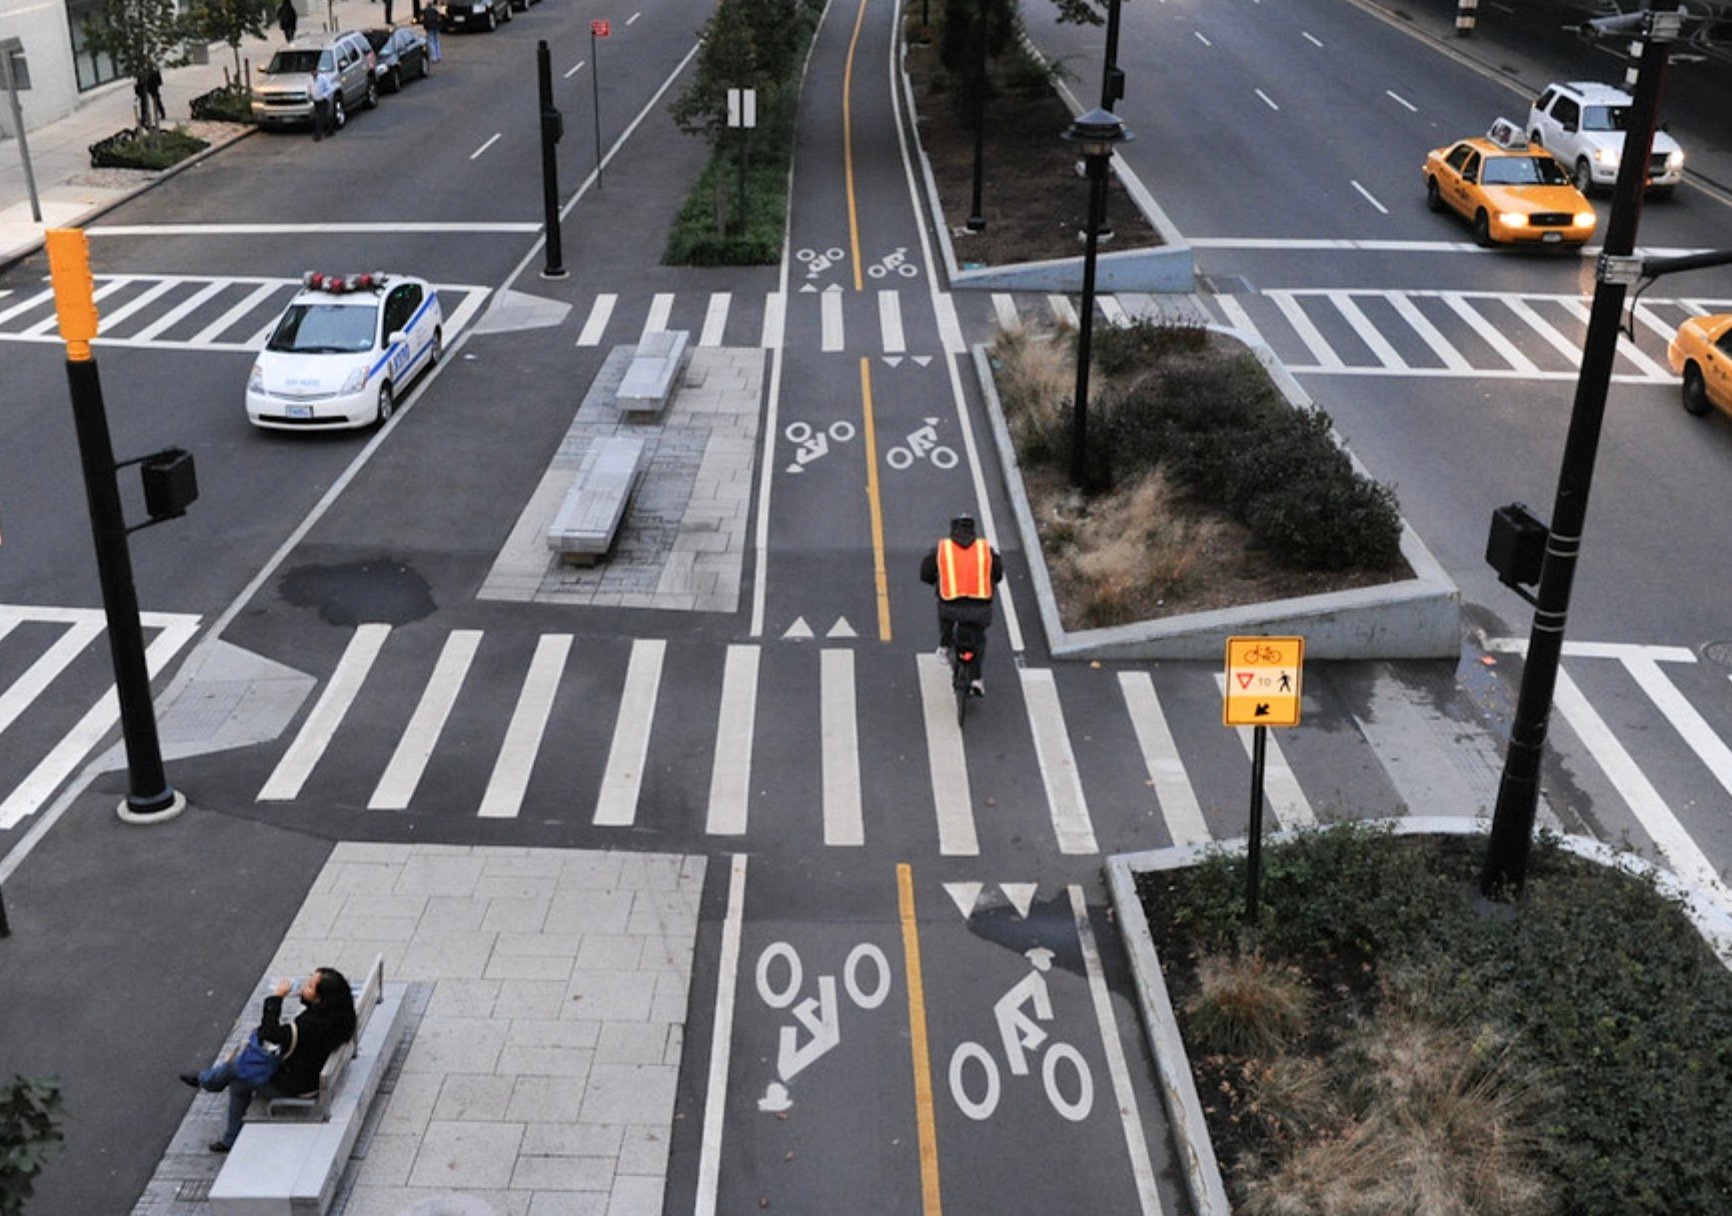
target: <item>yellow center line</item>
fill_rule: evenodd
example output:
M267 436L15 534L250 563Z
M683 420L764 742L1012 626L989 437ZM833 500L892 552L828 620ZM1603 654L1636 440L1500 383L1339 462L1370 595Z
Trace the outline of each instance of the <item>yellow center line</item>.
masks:
M852 152L851 99L852 72L856 49L863 24L867 0L861 0L845 63L843 102L844 151L847 206L848 210L854 285L856 292L863 291L862 269L857 206L854 185L854 172Z
M869 358L862 356L860 360L860 375L863 418L863 433L867 472L867 486L874 557L875 582L880 642L890 642L892 635L883 524L883 515L877 469L878 464Z
M904 951L916 1104L924 1216L941 1216L942 1207L931 1077L931 1064L927 1030L922 973L911 869L906 862L897 865L899 905Z

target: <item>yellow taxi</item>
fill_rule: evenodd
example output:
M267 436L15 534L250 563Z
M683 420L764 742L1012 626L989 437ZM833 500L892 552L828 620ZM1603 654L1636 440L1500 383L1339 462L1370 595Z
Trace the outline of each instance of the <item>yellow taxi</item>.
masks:
M1579 246L1592 237L1598 220L1594 209L1572 183L1569 171L1548 152L1523 140L1520 128L1505 118L1495 121L1485 137L1467 138L1429 152L1423 167L1428 208L1434 211L1455 210L1471 223L1476 242L1485 247L1494 244L1529 244Z
M1681 324L1668 346L1668 357L1672 370L1682 376L1682 397L1685 410L1694 415L1704 415L1712 406L1732 415L1732 313L1688 318Z

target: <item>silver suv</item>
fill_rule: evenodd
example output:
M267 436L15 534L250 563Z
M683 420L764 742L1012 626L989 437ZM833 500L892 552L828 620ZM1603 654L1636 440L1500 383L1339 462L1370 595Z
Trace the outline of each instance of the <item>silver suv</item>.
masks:
M366 37L358 31L311 33L276 51L254 83L251 106L253 117L261 126L311 123L313 117L312 86L315 74L331 76L335 85L332 97L332 126L340 130L351 107L373 108L377 103L377 88L374 76L374 53Z
M1527 124L1530 142L1541 145L1573 172L1576 188L1586 196L1596 187L1610 188L1616 180L1634 99L1629 94L1613 86L1588 81L1550 84L1531 105ZM1675 140L1663 130L1656 130L1647 171L1647 186L1655 195L1667 195L1683 178L1684 153Z

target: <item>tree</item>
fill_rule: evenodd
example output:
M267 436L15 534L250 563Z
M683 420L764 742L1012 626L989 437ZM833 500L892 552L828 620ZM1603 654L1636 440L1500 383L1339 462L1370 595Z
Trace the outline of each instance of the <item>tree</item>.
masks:
M64 1138L55 1120L62 1110L59 1082L56 1078L29 1078L17 1075L10 1085L0 1090L0 1216L21 1216L25 1204L33 1195L35 1178L41 1172L49 1152L59 1147Z
M173 0L104 0L100 16L84 24L86 46L95 54L104 54L113 59L120 74L131 77L137 86L153 68L180 66L188 60L184 47L187 30ZM150 129L155 126L154 116L142 106L141 124Z
M242 75L239 47L245 37L264 37L273 11L271 0L193 0L186 17L187 31L204 42L220 41L229 46L234 59L233 86L239 88Z

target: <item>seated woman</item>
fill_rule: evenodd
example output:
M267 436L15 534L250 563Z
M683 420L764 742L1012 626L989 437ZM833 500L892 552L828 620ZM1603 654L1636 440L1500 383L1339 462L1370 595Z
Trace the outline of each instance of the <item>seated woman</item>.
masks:
M178 1074L185 1084L213 1092L229 1091L228 1121L223 1136L209 1145L212 1152L229 1152L239 1134L247 1108L255 1093L268 1098L309 1096L317 1091L319 1074L330 1054L354 1037L357 1020L352 990L346 978L334 968L320 967L304 982L298 994L304 1008L291 1024L280 1021L283 1001L293 985L289 979L279 980L272 995L266 996L257 1033L261 1042L279 1047L281 1063L271 1081L255 1087L235 1074L233 1055L205 1070Z

